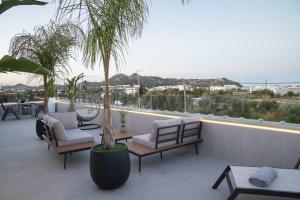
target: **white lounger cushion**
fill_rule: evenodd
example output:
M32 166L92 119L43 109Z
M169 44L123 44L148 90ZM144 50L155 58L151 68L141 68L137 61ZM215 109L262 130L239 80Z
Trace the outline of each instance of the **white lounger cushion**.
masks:
M231 179L234 185L239 188L268 190L272 191L291 192L300 192L300 170L290 169L282 169L274 168L277 172L277 177L268 188L261 188L254 186L249 183L249 177L250 177L260 168L256 167L232 166L230 166L231 170Z
M67 112L63 113L53 113L49 114L50 116L55 118L59 120L63 125L65 129L74 129L78 128L77 117L76 112Z
M93 136L79 129L69 129L65 131L66 133L66 138L68 138L64 141L62 141L58 140L59 147L60 146L64 146L69 145L82 143L89 142L93 142L95 141Z
M153 125L153 129L150 135L150 137L149 137L152 142L155 142L156 141L157 133L157 129L163 127L171 126L176 125L181 125L181 119L169 119L167 120L154 120ZM175 131L176 129L176 127L172 128L170 128L164 131Z
M132 142L135 143L143 145L151 148L155 148L155 142L151 141L150 138L151 133L148 133L146 134L135 136L132 138ZM158 145L159 148L164 147L165 147L176 144L176 141L172 141L168 142L162 143Z

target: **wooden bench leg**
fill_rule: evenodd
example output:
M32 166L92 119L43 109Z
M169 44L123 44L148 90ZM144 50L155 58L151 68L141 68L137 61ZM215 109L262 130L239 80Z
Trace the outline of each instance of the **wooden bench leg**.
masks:
M141 172L141 157L139 155L139 172Z
M217 180L212 187L213 189L217 189L220 184L224 179L229 172L230 171L230 167L228 165Z
M199 154L198 149L198 143L195 143L195 148L197 156Z
M162 156L162 150L160 153L160 159L164 158Z
M67 153L64 153L64 171L66 169L66 165L67 157Z
M48 152L50 149L50 144L48 144Z

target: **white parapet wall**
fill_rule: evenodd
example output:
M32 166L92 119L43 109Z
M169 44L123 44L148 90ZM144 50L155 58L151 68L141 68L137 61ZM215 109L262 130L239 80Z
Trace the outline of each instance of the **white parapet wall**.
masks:
M266 125L259 122L255 123L252 121L251 123L243 122L235 122L231 120L221 120L215 117L206 116L204 117L199 117L203 122L202 134L204 141L200 146L200 151L204 154L229 161L229 164L234 164L252 166L260 166L265 165L274 167L293 168L300 155L300 129L296 128L284 128L284 126L274 126L267 124ZM175 118L179 118L185 115L188 116L188 114L178 113L180 114L170 114L167 112L155 112L136 110L127 110L127 121L126 125L127 129L131 129L143 133L148 133L152 131L152 125L154 120ZM112 111L112 124L113 128L120 128L119 117L119 109L113 108ZM57 112L66 112L69 104L63 103L57 103ZM103 114L93 121L102 124Z

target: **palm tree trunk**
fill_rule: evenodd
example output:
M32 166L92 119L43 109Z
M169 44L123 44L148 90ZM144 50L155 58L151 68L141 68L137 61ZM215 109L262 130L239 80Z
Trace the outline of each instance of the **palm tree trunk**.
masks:
M113 138L113 131L111 125L111 115L110 104L109 85L109 58L104 58L106 59L103 59L104 68L105 80L105 86L104 105L104 112L103 131L103 147L106 149L113 149L115 144L115 142Z
M45 76L43 77L44 83L44 113L47 114L48 114L48 87L47 76Z

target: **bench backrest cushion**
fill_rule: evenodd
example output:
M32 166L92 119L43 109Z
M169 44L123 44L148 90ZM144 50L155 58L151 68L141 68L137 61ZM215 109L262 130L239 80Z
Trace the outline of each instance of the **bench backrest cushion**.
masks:
M167 120L154 120L153 125L153 129L150 136L150 141L151 141L155 142L157 138L157 135L159 128L168 127L168 126L181 125L181 119L169 119ZM177 128L175 127L170 127L172 128L165 129L161 129L160 132L162 134L169 132L176 131Z
M181 129L180 134L180 141L183 142L199 139L201 138L201 133L202 123L199 118L192 117L190 118L183 118L182 121Z
M76 112L67 112L63 113L51 113L50 116L55 118L59 120L60 122L61 120L61 122L64 127L64 129L74 129L78 128L77 117Z
M51 127L54 132L55 136L57 140L61 140L62 141L67 140L67 139L64 127L62 123L58 120L52 117L49 117L48 120L47 124Z
M42 118L45 123L48 123L48 121L50 117L49 115L44 114Z

